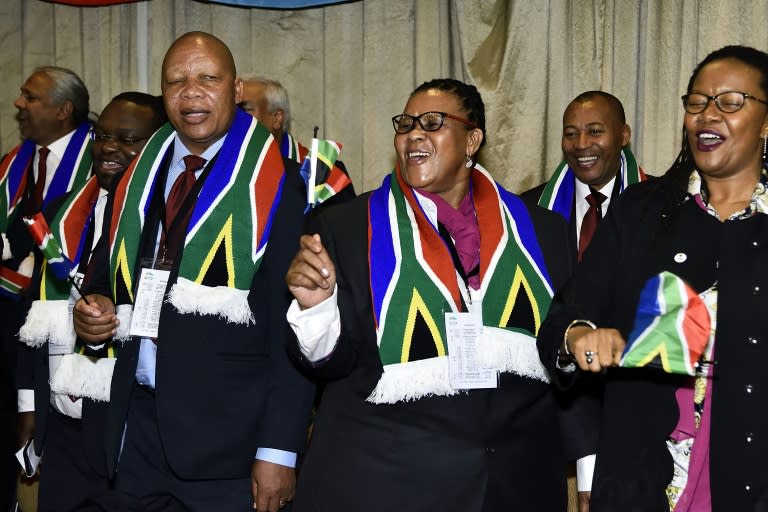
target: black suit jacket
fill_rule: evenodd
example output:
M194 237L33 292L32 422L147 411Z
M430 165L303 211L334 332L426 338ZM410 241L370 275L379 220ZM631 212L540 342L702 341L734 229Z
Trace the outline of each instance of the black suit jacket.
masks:
M603 390L603 376L585 375L576 385L568 389L558 390L557 399L561 409L560 419L561 427L561 433L568 460L573 461L596 452L597 446L599 420ZM569 247L573 264L577 265L578 255L578 247L576 227L575 203L572 208L568 230ZM527 204L537 204L547 182L524 192L521 196ZM620 193L620 182L616 178L613 188L608 209L615 203Z
M383 373L371 309L368 255L368 194L363 194L352 201L320 212L310 232L319 232L336 268L342 329L336 349L327 361L315 367L302 356L295 342L289 348L311 373L326 383L314 425L311 444L300 473L294 510L298 512L342 510L391 511L451 510L474 511L509 510L544 511L565 510L565 463L558 438L556 410L550 384L502 373L499 389L472 391L451 396L436 396L392 404L372 404L365 401ZM563 284L570 272L570 262L565 249L565 223L556 215L534 206L530 213L554 287Z
M543 362L554 371L556 349L566 325L574 318L589 318L600 326L617 328L626 339L632 329L641 289L649 278L665 270L682 277L698 294L717 283L718 295L714 374L711 399L712 405L709 470L713 511L764 511L768 502L768 474L765 470L768 444L756 440L768 437L768 418L760 402L763 390L768 389L768 375L764 368L768 352L768 325L764 320L768 297L765 291L765 262L768 257L768 216L759 213L744 220L721 222L705 212L691 199L675 209L665 204L666 177L628 187L611 210L593 239L591 252L583 259L573 278L555 302L540 331L539 341ZM590 509L596 512L613 511L651 512L669 508L664 490L672 478L674 463L665 443L680 417L675 393L689 378L650 369L611 368L607 371L596 466Z
M43 454L47 432L47 425L50 408L50 375L48 342L35 349L19 342L17 358L17 368L16 389L32 389L34 393L35 418L34 437L36 453ZM90 399L83 398L82 416L83 446L87 461L95 472L103 477L107 474L104 462L104 453L102 445L98 440L102 437L104 421L103 412L104 408ZM26 298L24 310L26 315L33 301L39 299L42 257L39 251L35 250L35 265L30 288ZM50 203L43 213L49 223L71 193L67 193ZM81 256L81 261L88 261L92 249L86 245ZM86 346L86 355L102 356L103 350L93 350ZM62 322L68 320L63 317Z
M303 452L314 387L288 359L285 347L288 328L285 316L290 296L284 281L288 265L298 249L298 241L303 229L304 186L291 163L284 159L287 171L269 241L261 264L253 279L248 299L256 324L246 325L233 324L211 315L181 315L167 301L162 307L159 325L156 374L157 423L169 466L179 477L193 479L247 478L259 447ZM139 356L139 341L133 339L125 343L117 358L105 429L105 448L109 473L115 473ZM153 201L141 237L141 254L152 254L159 225L159 201ZM108 295L108 249L101 243L95 256L101 259L90 289ZM177 280L178 268L176 264L171 272L168 288ZM217 256L211 264L214 274L223 263ZM105 215L110 215L112 205L110 201Z

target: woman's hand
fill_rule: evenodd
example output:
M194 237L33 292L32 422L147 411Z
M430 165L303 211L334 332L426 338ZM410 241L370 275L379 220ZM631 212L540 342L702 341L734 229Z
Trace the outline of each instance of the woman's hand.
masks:
M569 328L566 342L569 353L579 367L584 371L599 373L605 368L618 365L626 343L619 331L611 328L600 328L594 329L585 325L580 325Z
M336 281L335 267L322 243L319 233L311 235L303 235L300 240L300 250L292 261L286 276L286 282L289 289L296 299L301 309L307 309L317 305L332 295L335 287Z

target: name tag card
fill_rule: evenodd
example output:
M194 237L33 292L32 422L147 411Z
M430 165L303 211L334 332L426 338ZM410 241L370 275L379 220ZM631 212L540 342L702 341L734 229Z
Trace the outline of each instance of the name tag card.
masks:
M498 388L498 370L479 367L478 358L477 338L481 335L483 326L481 308L474 306L470 312L454 313L445 313L446 334L449 353L449 377L452 388L461 389Z
M133 310L129 335L151 338L157 338L160 314L170 273L169 269L161 268L153 263L154 268L143 267L139 278Z

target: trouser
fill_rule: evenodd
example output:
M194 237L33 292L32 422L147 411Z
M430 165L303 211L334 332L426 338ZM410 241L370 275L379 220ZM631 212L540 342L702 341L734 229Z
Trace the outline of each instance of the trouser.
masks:
M132 394L126 425L122 452L120 456L115 485L127 510L147 512L167 512L252 511L252 502L250 478L218 480L187 480L179 478L169 467L158 429L154 391L135 384ZM215 442L215 440L201 439L200 442Z

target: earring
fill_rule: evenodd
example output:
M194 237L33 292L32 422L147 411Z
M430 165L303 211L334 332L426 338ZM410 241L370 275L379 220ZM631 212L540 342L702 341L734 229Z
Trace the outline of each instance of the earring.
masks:
M466 155L466 159L465 166L467 168L471 168L473 167L473 163L472 159L470 155ZM765 156L765 151L764 153L764 158Z

